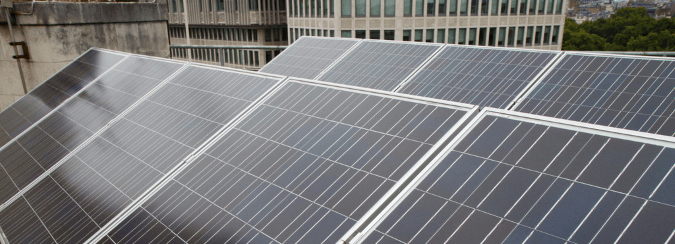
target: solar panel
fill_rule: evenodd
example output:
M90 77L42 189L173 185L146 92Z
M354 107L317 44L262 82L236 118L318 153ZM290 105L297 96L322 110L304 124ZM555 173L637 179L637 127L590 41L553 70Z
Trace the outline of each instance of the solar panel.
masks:
M303 36L295 42L261 69L260 72L303 78L312 79L318 76L322 71L330 66L334 62L351 48L360 41L356 39L334 38L324 38Z
M190 66L168 81L144 100L125 113L108 128L90 141L61 165L6 208L0 215L0 224L11 243L29 241L35 234L41 242L73 243L86 241L112 222L116 216L140 197L149 192L153 185L177 167L192 153L218 131L279 82L282 78L222 70L199 66ZM24 226L31 226L34 230L25 230ZM164 62L168 67L173 63ZM103 241L110 240L104 236Z
M431 60L397 91L402 93L491 107L502 108L508 108L514 103L517 96L522 92L543 72L544 68L551 64L560 52L517 49L509 48L494 48L450 45L445 47L440 53Z
M673 113L675 109L675 96L672 92L675 85L675 62L671 59L608 55L583 54L579 53L566 53L559 61L514 109L519 111L582 122L671 136L675 135L675 119Z
M435 162L429 165L371 225L362 241L367 243L610 243L665 243L670 240L675 229L675 198L672 190L675 185L675 175L672 171L675 154L675 140L669 137L630 133L626 131L507 111L487 108L440 155Z
M119 243L211 242L254 243L335 243L419 161L424 161L465 117L471 106L453 106L365 92L301 81L291 81L286 83L231 129L224 133L201 155L183 169L144 202L108 234L112 241Z
M408 77L419 67L444 45L438 44L425 44L405 42L381 41L363 40L346 55L330 68L322 75L316 79L318 80L341 84L363 87L388 91L393 91Z
M85 86L102 74L125 57L126 55L94 49L90 49L47 80L11 105L0 113L0 147L5 145L43 117L79 91Z
M22 135L0 149L0 164L3 184L0 188L0 202L3 203L30 184L102 128L109 122L156 86L166 78L185 64L174 62L167 63L153 59L131 56L127 56L124 60L101 76L82 91L28 130Z

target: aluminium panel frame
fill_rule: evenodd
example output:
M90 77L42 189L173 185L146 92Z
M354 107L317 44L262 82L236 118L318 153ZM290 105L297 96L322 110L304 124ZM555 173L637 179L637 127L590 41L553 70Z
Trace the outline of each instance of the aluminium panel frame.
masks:
M443 160L472 130L483 118L489 115L526 122L586 133L601 135L609 137L674 148L675 148L675 138L667 136L657 135L641 132L573 121L536 115L520 112L494 108L485 108L476 116L442 150L413 180L404 188L400 192L391 203L384 208L368 225L356 238L348 243L362 243L391 212L402 203L405 198L440 164Z
M259 77L268 78L277 78L279 80L264 92L262 96L256 99L243 110L239 113L201 144L191 153L185 157L182 161L168 171L163 177L158 180L146 190L135 200L129 204L96 233L91 236L85 243L97 243L105 237L117 226L152 197L205 152L243 120L265 101L278 91L286 83L288 79L282 76L260 73L251 71L243 72L237 69L227 68L212 65L194 64L192 63L188 66L206 68L216 70L225 70L235 73L243 73Z

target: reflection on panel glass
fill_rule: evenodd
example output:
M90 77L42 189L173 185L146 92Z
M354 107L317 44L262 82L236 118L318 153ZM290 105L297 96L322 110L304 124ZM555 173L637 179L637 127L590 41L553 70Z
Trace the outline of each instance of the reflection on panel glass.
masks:
M188 67L120 120L89 143L47 177L24 194L26 201L15 201L0 214L0 225L12 244L28 238L26 230L16 229L7 230L5 226L33 225L42 221L56 243L81 243L88 239L161 178L182 162L189 154L280 80L200 67ZM19 221L12 215L4 215L10 209L16 209L31 218ZM146 67L137 71L152 75L148 70L163 71L164 67ZM125 69L132 72L136 67L130 66ZM176 64L163 62L169 67Z
M303 78L312 79L319 75L325 69L350 48L358 42L357 40L347 39L331 39L321 38L303 37L298 40L262 68L260 72Z
M374 41L362 41L357 47L342 59L323 75L318 80L389 91L392 91L417 68L435 52L442 46L436 45L422 45L409 43L405 43Z
M162 243L173 240L189 242L240 243L335 243L464 115L467 111L300 83L289 82L219 140L112 231L109 235L116 243Z
M515 98L543 69L556 56L557 52L532 51L520 50L479 48L464 46L448 46L415 76L401 88L398 92L452 101L499 108L507 108L511 105Z
M480 120L476 125L416 186L366 238L364 243L602 243L666 243L675 229L675 174L668 171L674 165L675 149L661 146L521 121L516 118L497 117L488 115Z
M79 91L85 86L121 60L125 57L125 55L92 49L87 52L50 78L0 113L0 147L3 146L39 120L58 106L64 101Z
M675 86L675 62L668 60L651 59L620 56L591 56L572 54L567 54L553 69L533 90L516 109L519 111L589 123L671 136L675 135L675 93L672 92Z

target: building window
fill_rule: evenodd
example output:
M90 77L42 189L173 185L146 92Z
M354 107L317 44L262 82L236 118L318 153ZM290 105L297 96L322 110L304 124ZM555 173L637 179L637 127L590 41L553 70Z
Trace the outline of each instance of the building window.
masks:
M445 29L438 29L437 38L437 43L444 43L445 41Z
M506 15L508 12L508 0L501 0L501 10L500 14L502 15Z
M318 36L316 34L316 30L314 29L312 29L311 32L311 36Z
M499 30L499 36L497 44L499 46L505 46L506 34L506 27L500 27Z
M328 17L328 2L327 0L323 0L323 17ZM331 0L331 2L332 4L332 0Z
M520 13L521 15L525 15L527 10L527 0L519 0L521 1L520 4Z
M258 1L256 0L249 0L249 7L251 11L258 11Z
M426 0L415 0L416 2L415 11L415 15L418 16L424 16L424 1Z
M338 1L336 0L329 0L330 4L330 17L334 17L334 1Z
M427 0L427 16L435 16L435 1L433 0Z
M468 45L476 45L476 35L477 29L475 28L470 28L469 31Z
M412 14L412 0L404 0L404 16L411 16Z
M456 15L457 13L457 0L449 0L449 7L448 12L449 10L449 15Z
M309 1L313 1L311 0L306 0L304 1L305 3L305 11L304 15L305 17L309 17L310 15L310 5Z
M379 17L380 15L380 0L370 0L370 17Z
M508 36L508 45L509 47L513 47L514 46L515 36L516 27L509 27Z
M557 0L556 10L556 14L561 14L562 9L563 5L563 2L565 1L561 0Z
M552 1L554 0L548 0L547 3L547 14L551 14L553 13L554 5L553 7L553 3Z
M447 0L439 0L438 9L438 15L441 16L446 16L446 4Z
M351 30L342 30L341 33L341 37L350 38L352 37Z
M426 42L434 42L434 29L427 29L426 32Z
M466 44L466 28L460 28L458 33L458 37L457 44L461 44L462 45Z
M298 15L298 7L299 3L298 2L300 1L296 0L293 0L293 8L291 16L293 16L297 17Z
M545 26L544 31L543 39L544 37L543 44L544 44L548 45L549 43L551 30L551 26Z
M496 15L498 14L499 6L499 0L492 0L491 11L491 15Z
M316 4L315 0L309 0L311 5L311 17L315 17L316 15L317 10L316 9Z
M366 30L355 30L355 38L365 39L366 37Z
M405 41L411 41L411 30L403 30L402 40Z
M174 13L178 11L177 10L176 0L172 0L172 8Z
M380 36L380 30L370 30L370 39L381 39Z
M542 27L537 25L535 34L534 38L535 37L534 41L536 45L540 45L541 43L542 31Z
M184 9L184 4L183 0L180 0L180 6L181 12L182 12L186 11Z
M518 4L518 0L511 0L511 4L510 13L511 15L515 15L519 12L517 10Z
M481 0L471 0L471 15L478 15L478 2Z
M481 15L485 15L484 16L488 15L489 3L489 1L487 0L482 0L481 7Z
M468 3L467 1L469 0L460 0L460 15L467 15L468 11Z
M487 27L483 27L483 28L478 29L478 45L485 46L485 39L487 39Z
M421 29L416 29L415 32L415 42L422 42L423 40L423 30Z
M525 45L532 45L532 36L534 31L534 27L530 26L531 27L527 27L527 35L525 41Z
M558 42L558 37L560 26L554 26L551 38L551 44L557 44Z
M394 17L395 15L395 6L396 0L385 0L385 17Z
M537 13L540 14L544 14L544 12L545 0L539 0L538 3L539 1L538 5L539 4ZM532 0L534 1L536 0Z
M356 0L356 4L355 9L356 13L356 17L365 17L366 15L366 0Z
M536 14L536 12L535 12L537 0L530 0L529 14L532 15Z
M395 30L384 30L384 39L387 40L395 40Z
M516 43L518 46L522 46L523 44L525 29L525 27L518 27L518 34L517 32L518 37Z
M451 28L449 29L448 30L448 44L455 44L456 38L456 30L455 28Z

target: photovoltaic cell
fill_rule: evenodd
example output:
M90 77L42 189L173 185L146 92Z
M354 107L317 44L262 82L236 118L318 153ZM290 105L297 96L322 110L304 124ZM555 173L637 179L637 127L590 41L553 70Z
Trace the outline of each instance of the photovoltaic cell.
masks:
M377 41L363 40L348 54L320 77L316 79L323 81L389 91L393 91L399 85L416 69L420 66L433 54L443 46L439 45L421 44L397 42Z
M260 72L310 79L317 77L320 73L359 41L354 39L327 38L305 37L301 37L279 55L261 69Z
M423 155L467 113L467 109L452 108L306 83L291 81L286 84L219 139L206 151L111 231L109 238L118 243L142 242L147 243L183 242L234 243L336 243Z
M104 74L87 88L14 141L6 145L0 152L0 168L6 176L1 180L3 184L0 188L0 202L4 203L19 191L28 185L53 166L118 115L183 65L175 62L167 63L151 59L129 56L113 69ZM154 76L151 72L158 72Z
M530 50L486 48L463 46L447 46L401 88L397 92L483 106L499 108L507 108L512 105L516 97L556 57L559 52L549 51L534 51Z
M26 242L32 238L41 243L53 242L60 243L80 243L89 239L133 201L180 163L201 144L259 97L280 81L280 79L194 66L190 66L180 73L84 147L46 178L32 188L0 214L0 224L11 243ZM32 230L26 230L21 226L31 226ZM107 236L101 242L110 241Z
M675 229L675 195L672 190L675 185L675 174L671 171L675 154L674 144L655 140L648 140L652 144L629 140L630 136L607 133L595 134L574 126L520 119L517 114L494 114L486 113L467 134L416 182L414 187L402 198L365 239L364 243L613 243L634 243L639 242L666 243Z
M79 91L85 86L121 60L127 55L91 49L50 78L0 113L0 148L24 131L58 106L64 101Z
M622 56L595 56L570 53L566 53L562 58L521 103L515 110L529 113L619 128L671 136L675 135L675 102L675 96L673 92L675 85L675 63L671 60Z

